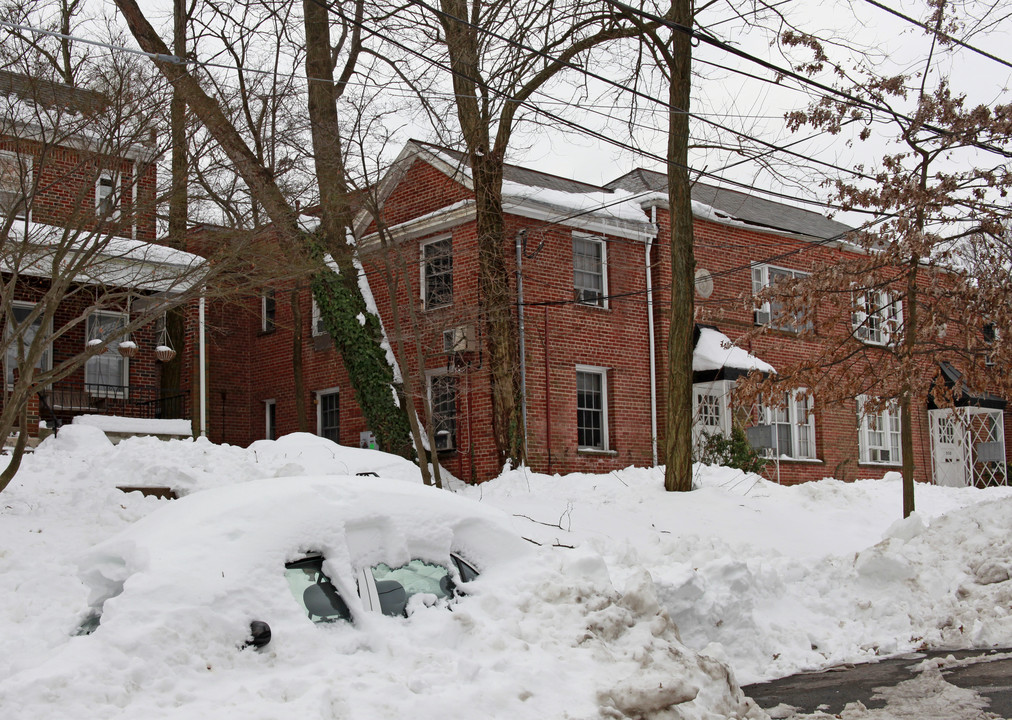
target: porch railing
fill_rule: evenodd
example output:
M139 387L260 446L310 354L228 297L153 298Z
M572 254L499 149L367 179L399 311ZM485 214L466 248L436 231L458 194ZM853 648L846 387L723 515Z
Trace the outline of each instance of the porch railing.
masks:
M179 390L166 390L153 386L125 386L91 383L59 383L39 392L41 418L58 426L76 415L87 414L116 415L135 418L150 418L165 419L186 417L188 399L187 394Z

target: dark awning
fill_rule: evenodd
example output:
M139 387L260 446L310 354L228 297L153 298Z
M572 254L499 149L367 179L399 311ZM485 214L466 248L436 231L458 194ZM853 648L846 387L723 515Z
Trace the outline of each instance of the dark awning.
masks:
M968 392L963 385L960 372L948 362L943 361L939 363L942 378L949 391L953 393L955 405L959 407L979 407L1004 410L1007 404L1006 400L996 395L987 392L980 394ZM934 409L938 407L934 402L932 396L929 394L928 409Z

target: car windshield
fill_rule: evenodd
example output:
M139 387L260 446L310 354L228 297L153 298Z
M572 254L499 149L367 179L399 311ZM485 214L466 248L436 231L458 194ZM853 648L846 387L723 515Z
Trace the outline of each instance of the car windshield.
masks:
M348 607L329 578L322 571L323 557L315 556L286 564L285 576L292 594L301 605L311 620L317 623L330 623L338 620L351 621L351 615Z

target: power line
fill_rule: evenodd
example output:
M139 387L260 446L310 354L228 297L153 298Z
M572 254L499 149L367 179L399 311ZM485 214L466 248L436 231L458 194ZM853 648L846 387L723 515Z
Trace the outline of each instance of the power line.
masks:
M641 149L600 132L591 129L535 105L530 101L524 101L519 104L556 122L565 125L596 139L663 164L668 162L666 157ZM873 212L856 208L848 208L823 201L804 199L776 191L757 188L749 184L724 178L712 172L685 166L688 171L697 175L715 179L751 192L836 210L844 210L869 214ZM363 23L342 17L345 21L353 23L370 34L452 75L459 75L477 84L478 79L465 77L445 64L399 42L380 32L368 27ZM491 87L491 91L505 98L507 93ZM822 162L810 157L793 153L804 159L817 163ZM334 11L319 0L313 0L333 13ZM841 168L844 172L853 173L853 171ZM412 0L415 4L419 4L420 0Z
M1007 67L1012 68L1012 62L1007 61L988 52L975 47L944 32L937 28L930 26L887 6L875 0L866 0L864 1L884 11L932 33L941 38L996 62Z
M783 76L821 90L825 93L857 105L866 109L881 112L914 125L915 119L886 106L880 105L804 76L792 70L783 68L737 48L725 42L704 33L679 24L643 10L634 8L618 0L608 0L609 3L629 14L633 14L658 23L736 56L764 67ZM1012 157L1012 152L986 143L971 141L968 145L1006 157ZM954 133L929 123L916 123L920 126L940 136L951 137Z

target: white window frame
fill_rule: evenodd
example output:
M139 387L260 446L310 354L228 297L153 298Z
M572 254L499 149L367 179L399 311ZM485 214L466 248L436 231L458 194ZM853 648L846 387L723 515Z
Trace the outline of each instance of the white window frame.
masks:
M853 298L852 327L854 337L863 342L872 345L887 346L895 343L903 325L903 315L902 300L896 298L887 290L854 291Z
M129 358L121 355L118 350L119 343L129 339L127 335L112 339L107 345L104 353L91 358L85 363L84 374L85 385L108 385L124 388L120 390L101 389L99 393L106 396L126 396L130 375L129 369L130 365ZM106 378L93 378L95 359L113 355L119 362L122 382L118 383L100 382ZM101 317L122 319L123 325L129 324L129 313L105 310L99 310L88 316L85 329L86 339L86 346L93 338L92 321Z
M609 411L608 378L610 368L597 366L577 364L575 368L575 397L577 412L577 445L579 451L598 452L610 452L611 448L609 433ZM579 440L579 414L581 410L579 403L579 390L578 383L580 374L595 375L599 377L601 388L601 431L602 441L600 446L590 445L580 445ZM584 411L594 411L594 409L583 408Z
M261 303L261 332L266 333L273 332L276 328L276 320L277 306L276 291L273 288L264 290L260 297ZM268 303L271 302L271 312L269 316L268 312Z
M4 372L7 379L8 387L12 387L12 373L17 361L17 348L16 341L11 335L11 328L7 327L5 331L5 340L8 344L4 360L5 367ZM45 372L52 369L52 344L49 340L36 368L37 372ZM12 309L32 310L36 307L36 303L21 301L12 301L11 305ZM37 319L37 323L33 323L32 340L25 338L25 344L29 346L42 328L42 314ZM49 320L48 326L44 332L46 337L52 337L52 320ZM12 360L15 365L11 366Z
M900 410L895 400L889 402L874 413L865 412L864 406L872 399L862 395L857 398L859 449L859 463L870 465L898 466L902 464L902 447ZM883 453L888 453L887 459L883 459Z
M121 179L119 173L112 171L101 171L98 175L95 182L95 212L100 219L114 221L120 219L122 207ZM103 205L107 198L112 198L112 212L107 215L103 214ZM103 192L104 181L108 181L110 189L108 193Z
M434 427L434 433L436 437L436 452L448 452L455 451L458 446L457 442L459 429L457 404L459 399L459 389L457 385L457 376L444 369L437 371L427 371L426 376L426 389L430 408L432 412ZM439 428L435 399L433 392L434 383L448 378L454 380L454 410L452 419L453 431L448 437L448 443L440 444Z
M803 329L799 322L801 318L793 317L789 319L774 317L775 303L768 300L756 305L754 309L754 324L759 325L766 325L773 329L796 333ZM800 279L810 276L808 272L767 264L754 264L751 269L752 279L752 290L753 296L757 296L766 288L770 287L770 272L786 276L792 279Z
M276 399L269 399L264 401L265 417L265 439L272 440L277 439L276 408Z
M315 298L312 299L311 314L311 333L312 337L317 337L329 334L323 324L322 314L319 306Z
M573 284L575 301L580 305L605 308L609 308L608 295L608 272L607 241L604 237L573 233L572 238L573 270ZM596 245L600 250L600 263L597 271L577 268L577 254L576 247L577 243L586 243ZM577 272L599 276L601 285L600 289L582 286L577 283Z
M984 337L984 341L987 346L993 347L999 343L1001 339L1001 335L1000 331L995 325L988 323L982 331ZM985 351L984 356L984 363L986 367L994 367L996 363L994 355L992 352Z
M24 212L14 216L18 219L30 220L30 209L28 199L29 192L32 180L33 159L11 151L0 151L0 158L11 161L13 167L24 171L22 175L18 180L20 187L5 190L0 185L0 196L6 192L11 192L13 198L21 199L21 195L24 194ZM2 204L0 204L0 215L3 215L2 210Z
M781 458L795 460L818 460L816 443L814 398L809 395L806 388L798 388L787 392L784 407L774 407L767 405L760 405L760 412L763 424L771 426L775 443L779 443L780 435L779 427L787 426L791 444L788 452L778 446L771 451L775 457L778 452ZM807 452L802 452L802 447L807 447ZM800 417L804 412L805 418Z
M453 244L451 235L446 235L428 240L419 244L420 298L423 309L427 310L448 307L453 304ZM439 243L446 243L449 250L445 257L449 258L450 267L448 273L450 277L450 296L448 301L434 303L429 296L429 279L430 261L426 257L426 249Z
M731 433L730 396L736 382L728 380L717 380L708 382L694 383L692 387L692 399L693 421L692 427L693 443L695 447L701 448L707 436L718 435L727 438ZM717 414L710 412L715 409Z
M338 400L338 426L337 424L338 437L340 434L340 391L338 387L333 387L315 391L316 407L316 434L321 437L325 437L324 433L323 402L323 397L337 396ZM337 443L340 441L332 439L332 441Z

